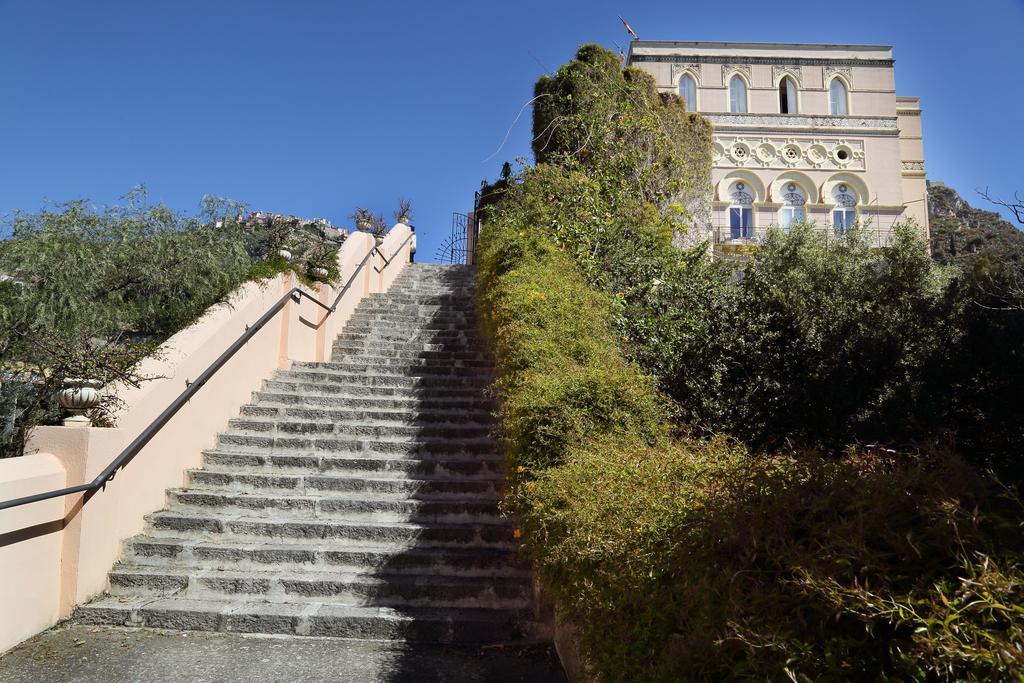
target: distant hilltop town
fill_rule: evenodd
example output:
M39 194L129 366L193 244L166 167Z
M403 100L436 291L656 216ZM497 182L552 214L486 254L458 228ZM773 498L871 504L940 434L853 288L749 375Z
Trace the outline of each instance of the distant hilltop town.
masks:
M348 228L334 226L328 219L322 218L309 219L297 216L256 211L244 216L239 216L239 220L248 232L254 232L257 228L266 227L273 223L289 226L291 229L315 233L328 240L335 241L343 241L349 234Z

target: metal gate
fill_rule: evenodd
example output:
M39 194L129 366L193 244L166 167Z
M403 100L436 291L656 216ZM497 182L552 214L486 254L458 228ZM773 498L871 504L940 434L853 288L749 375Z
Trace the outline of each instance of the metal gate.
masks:
M469 215L455 212L453 214L450 234L443 242L436 252L436 261L445 264L466 264L468 255L468 228L471 221Z

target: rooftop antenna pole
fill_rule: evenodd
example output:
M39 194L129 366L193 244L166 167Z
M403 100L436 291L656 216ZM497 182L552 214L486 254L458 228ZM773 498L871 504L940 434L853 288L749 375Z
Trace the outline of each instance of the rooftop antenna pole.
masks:
M635 41L639 40L637 35L623 17L620 14L618 17L624 26L627 31L631 36L632 40Z

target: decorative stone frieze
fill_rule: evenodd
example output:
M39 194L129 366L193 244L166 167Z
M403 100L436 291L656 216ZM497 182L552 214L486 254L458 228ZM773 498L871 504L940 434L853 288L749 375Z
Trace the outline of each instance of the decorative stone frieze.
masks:
M712 123L716 130L739 129L753 127L776 130L809 131L837 131L846 130L855 135L872 134L878 136L894 136L899 134L896 117L807 115L793 115L762 113L735 114L731 113L709 113L704 115Z
M803 87L801 66L797 65L790 66L788 65L772 65L772 72L773 75L772 80L773 84L778 83L780 78L785 75L791 76L798 87Z
M674 85L682 73L689 73L695 80L698 87L700 87L701 83L700 65L696 63L671 63L670 75L671 81Z
M824 138L808 140L772 136L759 138L725 135L716 135L714 139L713 158L715 166L726 168L732 167L794 169L865 170L864 141L838 138Z
M721 65L722 73L722 84L727 86L727 80L733 72L738 72L746 76L748 83L752 85L751 65L747 64L726 63Z
M827 65L822 67L823 75L822 84L828 84L830 79L836 75L842 76L851 89L854 87L852 75L852 68L848 66Z
M924 161L916 160L905 161L901 161L902 170L909 171L925 171Z

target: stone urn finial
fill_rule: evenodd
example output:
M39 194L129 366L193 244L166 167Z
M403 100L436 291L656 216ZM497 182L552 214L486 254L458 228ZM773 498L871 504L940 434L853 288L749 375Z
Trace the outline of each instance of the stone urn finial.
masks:
M90 419L85 415L88 411L98 406L100 401L100 393L103 383L98 380L75 378L64 378L61 389L57 393L57 401L69 414L62 424L69 427L82 427L91 425Z

